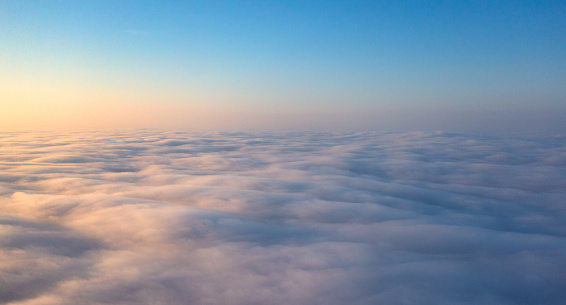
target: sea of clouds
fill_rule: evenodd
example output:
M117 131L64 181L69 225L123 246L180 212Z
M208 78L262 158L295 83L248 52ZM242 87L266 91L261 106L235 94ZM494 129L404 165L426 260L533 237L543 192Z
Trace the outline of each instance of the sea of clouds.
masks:
M139 130L124 132L59 133L37 132L0 132L0 304L69 304L488 304L562 304L566 298L566 138L507 139L438 133L314 133L302 132L238 133Z

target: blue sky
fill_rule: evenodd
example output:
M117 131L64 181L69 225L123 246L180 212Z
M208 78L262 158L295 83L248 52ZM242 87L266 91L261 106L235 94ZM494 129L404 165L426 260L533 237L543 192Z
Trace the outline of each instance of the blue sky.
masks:
M13 112L11 124L25 127L28 121L40 121L49 127L54 121L65 122L95 112L108 119L91 125L114 126L117 121L129 121L116 113L128 113L134 125L159 125L166 121L186 122L183 112L231 123L227 125L212 124L208 127L229 128L263 126L270 116L282 127L309 126L332 127L333 117L345 112L351 114L339 124L345 126L387 129L431 128L457 130L455 123L429 124L452 114L517 111L527 114L535 112L542 118L564 112L566 92L566 4L562 1L98 1L0 1L0 64L0 85L7 98L4 113ZM408 116L424 124L403 124L403 113L412 113ZM393 123L381 125L371 123L388 118ZM147 118L155 112L159 120ZM254 126L243 123L257 120Z

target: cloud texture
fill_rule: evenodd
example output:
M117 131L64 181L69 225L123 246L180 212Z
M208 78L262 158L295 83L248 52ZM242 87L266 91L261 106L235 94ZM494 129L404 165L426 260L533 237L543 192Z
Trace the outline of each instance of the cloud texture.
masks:
M522 139L483 138L439 133L352 133L348 134L300 133L192 133L140 130L120 133L1 133L0 141L0 303L17 305L94 304L519 304L562 304L566 295L566 138Z

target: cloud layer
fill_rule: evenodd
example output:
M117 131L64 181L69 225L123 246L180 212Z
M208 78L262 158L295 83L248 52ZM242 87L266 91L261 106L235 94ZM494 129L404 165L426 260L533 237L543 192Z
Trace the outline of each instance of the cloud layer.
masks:
M545 304L561 304L566 295L566 138L522 139L483 138L439 133L210 133L193 133L141 130L118 133L0 133L0 303L17 305L78 304Z

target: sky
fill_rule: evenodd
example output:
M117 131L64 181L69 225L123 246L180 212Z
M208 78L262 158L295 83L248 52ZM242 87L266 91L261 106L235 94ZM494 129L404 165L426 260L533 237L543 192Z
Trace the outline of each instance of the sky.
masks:
M57 129L157 127L193 129L282 129L406 131L419 130L479 133L533 133L555 134L566 128L566 7L565 1L75 1L2 1L0 8L0 129Z

